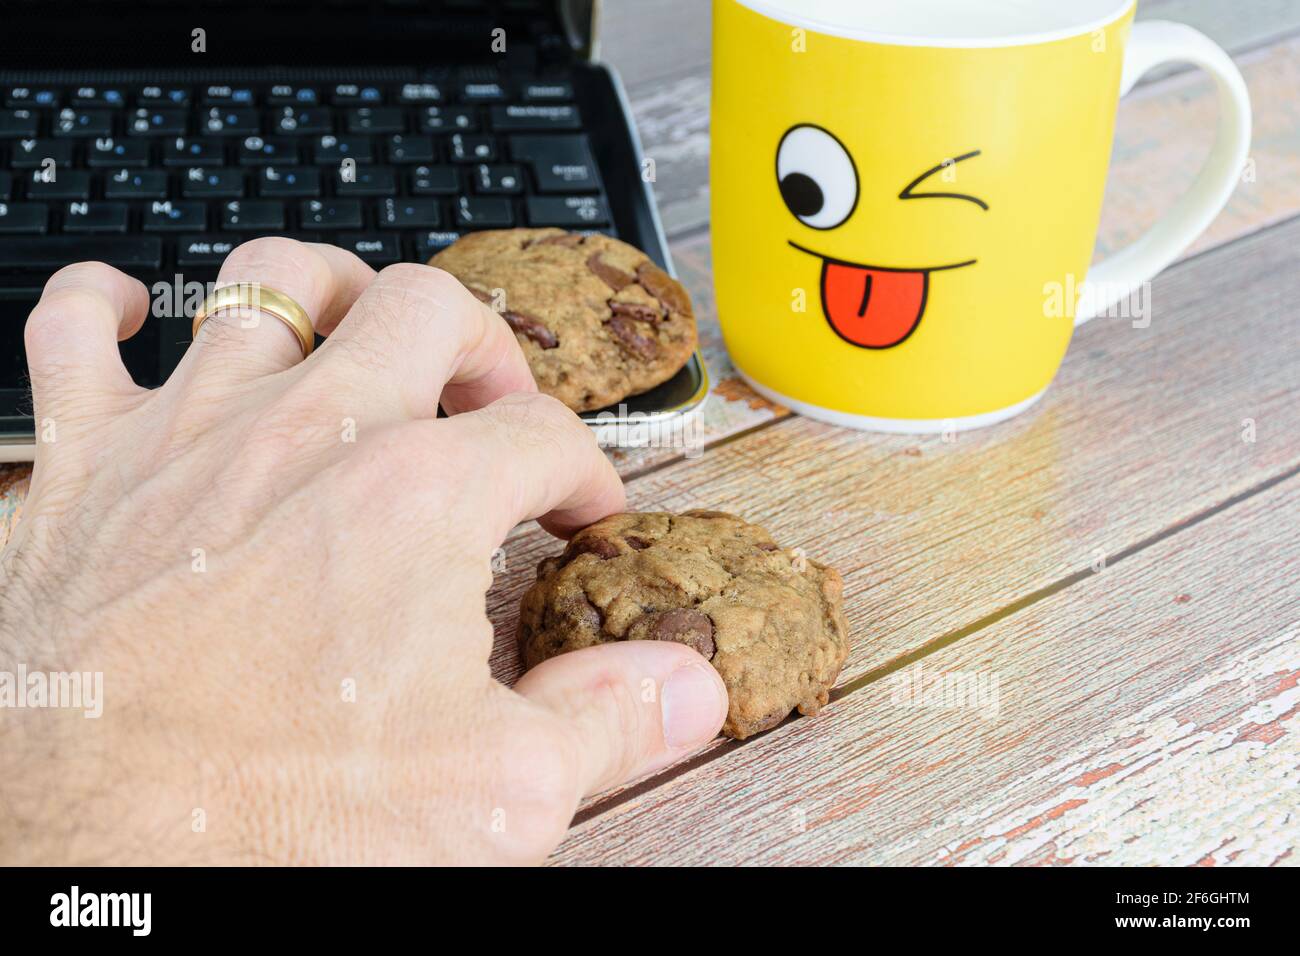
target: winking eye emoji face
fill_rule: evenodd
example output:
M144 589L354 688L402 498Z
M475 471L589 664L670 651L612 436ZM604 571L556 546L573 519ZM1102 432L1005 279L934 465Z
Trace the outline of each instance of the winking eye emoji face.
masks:
M902 344L913 334L924 316L933 274L975 266L976 257L953 262L896 264L888 265L845 260L789 239L791 247L822 260L820 287L823 313L832 330L844 341L864 349L888 349ZM800 123L785 131L776 152L776 175L782 199L791 214L804 226L829 233L850 221L856 212L862 186L853 156L832 132L814 124ZM942 189L956 164L978 158L980 149L946 159L917 176L898 193L898 201L925 199L964 200L988 211L989 205L976 196Z
M1106 182L1131 8L1100 32L1014 46L933 45L824 31L803 21L820 8L828 25L851 13L863 25L879 20L883 6L919 13L927 4L814 3L810 0L715 0L709 160L711 262L717 315L731 366L758 394L795 412L854 427L908 433L933 433L993 423L1029 407L1048 387L1068 348L1074 325L1074 292L1090 270Z

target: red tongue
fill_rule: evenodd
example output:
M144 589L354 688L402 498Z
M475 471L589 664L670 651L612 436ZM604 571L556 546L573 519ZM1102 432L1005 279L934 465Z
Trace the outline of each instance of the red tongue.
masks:
M825 313L831 325L841 337L858 346L869 348L887 348L898 344L910 334L920 320L925 304L928 274L921 271L908 272L875 270L827 262L824 269L822 290Z

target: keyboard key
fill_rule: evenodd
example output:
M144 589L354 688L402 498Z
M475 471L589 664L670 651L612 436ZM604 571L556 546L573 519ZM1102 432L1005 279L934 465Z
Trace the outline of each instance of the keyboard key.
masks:
M514 214L511 202L504 198L469 197L463 196L453 203L455 224L463 229L474 228L505 228L514 226Z
M463 102L470 103L490 103L501 102L507 98L506 89L498 82L482 82L470 81L462 84L460 90L460 97Z
M60 92L54 88L44 87L17 86L7 88L4 95L4 105L11 108L16 107L57 107L61 102Z
M388 198L381 203L378 212L378 225L384 229L417 228L433 229L441 225L440 202L432 199L404 198Z
M400 87L397 98L399 103L418 105L440 103L443 99L443 93L441 88L437 83L422 82L420 83L407 83Z
M203 202L177 201L167 200L160 202L156 201L141 209L142 228L147 231L193 231L205 229L206 224L206 207Z
M321 179L320 170L309 167L268 167L260 170L257 177L259 195L270 197L312 197L321 195Z
M530 196L525 199L528 222L534 226L555 226L565 228L582 228L609 224L609 214L603 199L597 196Z
M183 136L188 130L188 114L186 110L140 107L127 114L125 130L132 135L154 135Z
M253 105L256 101L256 92L250 87L215 84L204 87L201 91L201 100L204 104L215 105L235 105L242 106Z
M73 143L65 140L61 141L46 139L23 139L13 143L10 166L17 169L49 168L51 160L55 168L72 165Z
M300 222L303 229L359 229L363 226L361 205L357 200L334 199L332 200L307 200L300 205Z
M438 252L453 244L463 236L459 230L431 230L417 234L415 238L416 255L419 260L426 260Z
M234 248L243 240L235 237L223 237L215 235L184 235L177 238L177 265L183 267L220 265Z
M127 232L128 206L125 202L74 202L67 205L64 216L63 227L64 232L79 233L87 232L98 233L123 233Z
M52 199L85 200L90 198L91 175L88 171L55 168L53 176L47 176L44 170L34 170L27 181L26 194L28 199Z
M394 164L431 163L437 158L432 137L403 134L393 134L384 141L387 161Z
M8 203L0 202L0 233L6 234L19 233L45 233L48 225L48 207L42 203Z
M240 165L255 166L275 164L280 165L290 165L297 164L299 160L298 141L285 137L264 138L260 136L250 136L243 139L238 147L236 160Z
M525 105L492 106L490 113L491 126L494 130L508 132L532 130L575 130L581 127L580 117L576 107L569 105L553 105L523 104Z
M104 180L104 196L108 199L166 199L168 194L168 174L161 170L145 170L126 168L120 168L106 174Z
M93 168L119 167L144 167L149 166L151 147L148 141L104 137L96 139L87 146L87 165Z
M29 239L0 239L0 268L39 271L57 269L71 262L90 260L101 261L118 268L140 271L155 270L161 267L162 244L158 237L130 236L99 239L77 236L73 237L50 237L35 242Z
M337 240L337 245L355 254L364 261L372 265L380 266L394 263L400 261L400 253L398 237L391 235L379 235L356 233L342 233Z
M325 135L319 137L312 145L312 162L321 165L338 163L345 159L349 158L358 163L372 163L375 157L371 138L363 136L343 136Z
M224 149L220 140L212 139L178 137L165 143L163 154L163 165L168 166L224 166Z
M65 108L57 113L53 119L51 132L56 136L111 136L113 129L112 119L113 114L110 110Z
M324 108L301 108L290 106L285 106L271 114L271 132L285 135L318 135L333 132L333 122L331 114Z
M335 192L341 196L387 196L396 193L396 180L392 167L376 166L358 166L347 180L343 177L343 170L335 170L333 178Z
M357 134L402 132L405 128L405 117L403 109L392 107L364 107L348 111L346 118L347 132Z
M39 123L37 114L29 109L0 110L0 138L33 138L37 136Z
M455 131L472 132L480 128L476 111L470 108L450 108L433 106L418 112L417 126L420 131L434 133Z
M89 107L120 108L126 104L126 91L120 87L79 86L72 91L71 102L73 106Z
M461 191L459 171L455 167L443 165L435 166L421 165L411 171L411 193L418 196L435 195L455 195Z
M11 173L0 171L0 200L6 200L11 198L13 187L13 177Z
M476 192L485 195L514 195L523 192L523 175L521 167L514 165L491 165L481 164L473 169L471 176Z
M260 132L260 118L257 110L246 108L213 107L200 113L200 132L211 135L252 135Z
M509 139L511 157L518 162L526 162L533 168L539 191L545 193L598 191L600 187L599 175L586 136L539 136L515 135Z
M268 91L267 102L272 105L292 105L311 106L318 105L321 101L321 94L317 87L282 83L271 86Z
M236 168L206 167L190 167L181 174L181 194L187 198L242 198L245 193L245 174L243 170Z
M284 207L280 202L268 200L235 200L224 203L221 208L221 226L223 230L272 232L284 230L285 226Z
M381 103L383 99L382 90L377 86L352 83L342 83L334 86L331 95L331 101L337 105L360 105Z
M172 86L146 85L137 89L136 100L137 105L146 107L161 106L182 107L190 104L190 93L187 88Z
M491 136L455 133L450 138L450 158L456 162L494 162L497 157L495 142Z
M544 102L572 100L574 95L572 84L566 81L555 81L553 82L532 82L526 84L521 92L522 99L526 102Z

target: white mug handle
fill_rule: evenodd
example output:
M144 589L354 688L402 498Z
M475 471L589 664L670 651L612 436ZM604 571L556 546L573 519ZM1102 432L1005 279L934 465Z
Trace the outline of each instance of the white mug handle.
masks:
M1215 146L1193 185L1150 230L1126 247L1090 268L1076 313L1075 326L1109 310L1117 302L1126 299L1175 260L1211 223L1231 196L1244 169L1251 139L1252 117L1249 95L1244 79L1227 53L1202 33L1186 25L1167 21L1146 21L1134 23L1124 61L1120 94L1127 95L1144 73L1165 62L1187 62L1208 71L1217 83L1219 114Z

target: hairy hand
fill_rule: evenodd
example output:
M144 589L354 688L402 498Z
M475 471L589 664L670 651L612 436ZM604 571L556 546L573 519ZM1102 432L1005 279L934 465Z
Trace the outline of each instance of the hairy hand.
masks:
M727 695L717 675L693 650L675 643L631 642L561 656L534 670L512 691L492 679L487 665L494 634L484 610L492 554L517 522L533 518L561 536L625 506L621 483L584 424L558 403L538 393L509 327L444 272L412 263L374 270L334 247L267 238L238 246L223 266L219 283L252 282L283 292L302 305L327 343L305 360L290 328L256 310L229 310L208 319L168 383L150 392L133 385L116 346L142 325L149 302L143 285L100 263L75 264L52 277L25 330L38 433L37 458L24 514L0 563L0 672L103 674L102 716L87 720L81 709L0 708L0 862L253 862L314 863L537 862L559 842L582 796L660 768L713 738L725 717Z

